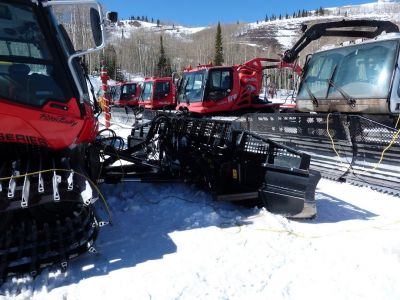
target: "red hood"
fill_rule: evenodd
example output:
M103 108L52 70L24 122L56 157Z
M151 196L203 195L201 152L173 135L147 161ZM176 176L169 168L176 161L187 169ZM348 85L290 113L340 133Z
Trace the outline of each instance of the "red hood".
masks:
M60 149L69 147L85 140L82 134L87 135L86 139L92 139L94 138L93 133L97 123L93 121L92 114L84 118L80 118L80 113L77 109L77 105L62 104L63 109L51 107L51 102L41 109L20 105L12 104L0 102L0 142L20 143L44 146L54 149ZM76 103L76 99L71 99L70 103ZM92 122L87 121L92 120Z

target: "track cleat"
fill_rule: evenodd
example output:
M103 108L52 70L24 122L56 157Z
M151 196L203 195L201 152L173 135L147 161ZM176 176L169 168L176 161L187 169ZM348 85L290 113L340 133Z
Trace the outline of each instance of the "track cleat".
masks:
M58 186L60 182L61 184L61 176L56 174L56 172L54 171L52 180L53 190L53 198L55 202L61 201L60 200L60 196Z
M44 182L43 177L41 172L39 172L38 177L38 192L40 193L44 193ZM39 171L43 170L42 169L42 158L40 155L39 164Z
M14 198L15 191L16 187L16 180L12 177L9 182L8 191L8 198Z
M22 194L21 207L23 208L27 208L28 206L29 197L30 187L30 180L28 175L26 174L24 178L24 182L22 190Z
M44 193L44 181L41 173L39 173L38 182L38 192L40 193Z
M72 170L71 172L67 179L68 186L67 189L68 191L72 191L73 189L73 177L74 173Z
M93 199L93 191L88 181L86 179L85 181L85 188L81 193L82 200L84 204L85 205L87 206L91 204Z

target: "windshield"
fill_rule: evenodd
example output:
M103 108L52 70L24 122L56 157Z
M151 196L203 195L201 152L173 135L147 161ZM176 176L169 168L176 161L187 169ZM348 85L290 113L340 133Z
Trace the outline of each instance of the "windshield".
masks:
M203 98L204 91L204 87L203 83L206 72L205 70L201 70L201 71L186 73L183 76L182 83L180 87L178 97L178 101L183 103L188 102L190 103L195 102L201 102Z
M144 101L153 99L152 98L153 84L153 82L145 82L144 84L142 93L140 99Z
M34 106L42 106L47 100L68 101L71 97L70 93L58 84L66 81L62 77L63 73L60 69L61 67L56 63L52 54L51 49L36 17L35 12L31 6L16 4L0 3L0 21L2 30L0 32L0 98Z
M397 41L383 41L368 44L339 48L315 54L311 58L304 76L304 80L306 84L301 85L297 99L310 99L310 94L307 90L308 87L312 95L319 99L342 99L343 96L340 90L355 98L387 98L389 93L390 83L395 63L395 59L397 51ZM330 81L335 84L329 84Z

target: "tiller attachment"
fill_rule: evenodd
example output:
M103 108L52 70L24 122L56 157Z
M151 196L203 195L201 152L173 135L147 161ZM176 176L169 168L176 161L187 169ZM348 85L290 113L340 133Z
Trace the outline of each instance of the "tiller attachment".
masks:
M234 201L246 206L265 206L269 211L296 218L313 218L316 214L316 209L314 196L317 183L320 178L319 172L309 172L310 156L306 154L247 131L235 129L231 122L208 119L198 119L175 115L160 114L151 121L135 126L128 140L128 148L123 151L110 147L110 141L104 138L104 143L99 143L99 150L108 157L102 175L106 180L113 181L135 177L143 180L167 178L175 180L179 179L184 181L201 183L210 190L217 200ZM132 165L122 165L125 173L121 174L121 166L112 168L111 163L120 158L130 161Z

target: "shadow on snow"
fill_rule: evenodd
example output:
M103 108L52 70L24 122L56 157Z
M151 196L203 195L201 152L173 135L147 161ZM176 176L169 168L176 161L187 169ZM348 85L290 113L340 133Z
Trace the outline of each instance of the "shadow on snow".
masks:
M238 217L242 225L247 224L246 218L259 213L259 209L250 209L236 206L229 203L221 203L213 201L211 195L197 188L184 184L155 184L131 183L110 186L105 185L102 190L111 207L113 216L113 225L101 228L99 236L95 244L98 254L86 253L71 261L66 274L54 273L54 269L46 270L34 279L22 280L9 280L1 286L0 295L8 293L15 295L24 290L30 289L33 295L35 290L41 290L44 286L49 291L56 288L80 282L83 279L98 276L103 276L120 269L133 267L150 260L162 259L164 255L175 253L178 248L169 235L171 232L189 230L214 226L224 228L237 226ZM316 193L318 214L316 218L304 222L311 223L332 223L349 220L367 220L378 216L368 211L337 198L321 192ZM105 211L99 211L103 216Z
M60 273L56 267L44 271L33 279L25 275L21 277L10 279L1 286L0 295L18 295L21 291L28 290L32 293L46 288L48 292L56 288L80 282L80 280L96 276L103 276L118 269L129 268L150 260L162 259L164 255L171 254L177 252L177 246L170 237L169 233L213 226L224 228L237 226L237 220L238 216L244 219L258 212L260 210L246 209L227 203L218 203L214 201L209 193L186 184L160 184L128 183L110 186L104 185L102 190L111 207L113 219L113 224L102 227L95 245L97 253L86 253L70 261L66 274ZM104 211L99 211L100 215L105 215ZM245 220L240 224L246 224Z
M317 206L317 217L313 221L313 223L333 223L350 220L368 220L372 218L377 217L377 215L369 211L349 203L341 199L336 198L322 192L316 192Z

